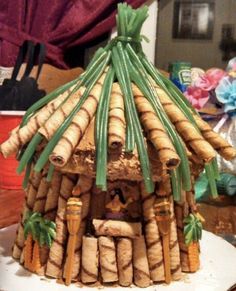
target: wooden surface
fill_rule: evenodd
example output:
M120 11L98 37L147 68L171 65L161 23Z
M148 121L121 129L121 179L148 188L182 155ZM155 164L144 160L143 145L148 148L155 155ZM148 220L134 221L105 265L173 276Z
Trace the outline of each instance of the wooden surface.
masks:
M83 71L83 69L79 67L73 69L67 70L65 70L59 69L48 64L44 64L38 81L39 88L42 89L46 90L46 92L50 92L54 90L60 86L78 77ZM36 75L37 70L37 66L35 66L30 76L35 77ZM19 75L20 76L23 74L24 70L24 64L21 68Z
M18 222L20 218L20 214L22 209L24 197L24 191L22 190L8 190L0 189L0 228L2 228L13 224Z
M203 225L204 229L205 229L219 235L231 236L232 236L232 240L228 240L236 246L236 197L231 197L221 196L215 200L210 200L204 203L199 203L199 211L205 219L205 223Z

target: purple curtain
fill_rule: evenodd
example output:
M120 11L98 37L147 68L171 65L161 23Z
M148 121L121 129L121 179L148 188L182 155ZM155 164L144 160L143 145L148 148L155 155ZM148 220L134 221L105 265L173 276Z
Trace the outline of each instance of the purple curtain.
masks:
M44 42L47 48L47 53L46 62L61 68L67 68L64 58L65 51L70 48L81 45L85 45L89 42L110 31L115 24L115 16L117 3L124 1L104 0L100 1L96 0L49 0L45 1L33 0L0 0L0 66L13 66L19 47L25 39L32 40L36 42ZM127 0L126 2L135 8L146 2L146 0Z

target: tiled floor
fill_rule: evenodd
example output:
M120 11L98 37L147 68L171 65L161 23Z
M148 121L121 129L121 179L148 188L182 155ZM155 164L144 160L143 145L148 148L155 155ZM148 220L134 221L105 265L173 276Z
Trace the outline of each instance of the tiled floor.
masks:
M23 202L24 198L24 194L23 190L8 190L0 189L0 228L6 227L19 221Z

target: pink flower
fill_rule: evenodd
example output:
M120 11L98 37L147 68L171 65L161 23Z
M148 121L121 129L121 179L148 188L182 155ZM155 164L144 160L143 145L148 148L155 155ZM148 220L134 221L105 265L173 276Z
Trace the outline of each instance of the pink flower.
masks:
M208 91L214 90L216 88L220 81L227 73L221 69L215 68L211 68L203 75L199 77L200 78L196 81L195 85L203 90Z
M199 110L200 109L206 104L210 96L209 95L208 91L207 91L195 86L191 86L186 89L188 90L184 92L185 97L189 100L193 107Z

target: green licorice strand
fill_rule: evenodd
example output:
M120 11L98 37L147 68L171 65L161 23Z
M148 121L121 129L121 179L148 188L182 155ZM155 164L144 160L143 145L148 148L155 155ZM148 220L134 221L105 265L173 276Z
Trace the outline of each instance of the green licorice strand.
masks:
M99 48L95 53L93 57L89 63L86 68L86 71L92 69L90 68L95 66L93 65L98 63L97 62L98 58L100 61L100 59L103 54L104 56L106 52L104 48Z
M178 102L174 99L166 87L164 83L165 82L160 81L158 74L153 74L152 73L152 69L147 72L144 65L143 66L142 56L140 57L137 55L130 45L131 44L127 44L126 49L130 56L134 61L136 63L137 63L140 70L143 74L144 76L147 80L149 79L149 75L147 74L152 74L152 75L151 76L154 80L167 94L174 103L178 106L188 119L192 122L195 127L196 125L196 123L192 115L192 113L186 105L185 105L183 109ZM197 130L199 130L198 127Z
M105 67L109 64L111 54L112 53L108 52L106 58L103 62L103 66L102 67L98 66L97 70L97 74L87 88L84 93L81 97L77 104L73 109L62 125L61 125L46 146L40 156L34 168L36 172L40 172L47 162L49 156L56 145L59 141L61 137L68 127L73 119L75 115L80 109L89 95L90 92L104 71Z
M134 128L133 121L131 113L131 107L130 103L127 98L124 98L125 111L125 115L127 127L126 134L126 152L131 152L133 151L135 146L134 133ZM125 87L126 80L122 71L122 67L120 65L120 61L117 49L116 47L113 47L112 52L112 63L117 77L121 86L121 89L124 96L126 96L131 93L126 90L128 90L126 86Z
M46 180L47 182L51 182L55 168L55 166L54 165L50 163L47 175Z
M123 77L125 81L124 85L127 89L123 91L129 93L123 97L127 98L130 104L132 118L134 122L134 132L139 158L144 180L145 187L148 193L152 193L154 190L154 184L152 180L150 164L148 155L143 135L142 129L136 108L132 91L131 83L129 75L129 73L127 65L128 65L127 60L122 44L118 42L117 47L118 54L120 58L120 63L119 63L122 69ZM118 80L119 82L119 77Z
M37 147L43 139L43 137L40 133L36 133L28 145L22 156L18 166L17 168L17 172L18 174L22 173L22 172L27 164L33 156Z
M108 100L110 97L109 87L112 86L113 79L113 77L111 81L111 69L109 69L109 70L104 81L104 82L100 98L99 109L98 107L96 118L96 173L96 185L100 187L104 187L106 183L106 161L107 149L105 150L106 145L104 142L106 143L107 135L106 136L104 130L106 130L107 124L106 110L108 106L109 105ZM104 178L105 175L105 180Z
M215 180L220 180L220 175L218 167L217 160L215 157L211 162L210 165L212 168L214 175Z
M96 75L96 72L100 69L98 68L103 67L103 65L104 61L108 54L110 55L110 52L106 52L106 50L103 55L101 55L99 59L98 58L99 62L98 61L94 63L94 65L90 67L88 71L87 77L83 82L82 80L82 85L86 86L85 87L89 86L89 85L93 80Z
M29 162L27 164L25 173L22 185L23 189L26 189L28 184L30 173L31 172L32 158L31 158Z
M181 188L182 190L181 184L181 180L179 168L172 170L171 171L171 181L173 196L175 201L180 202L181 198Z
M181 159L180 167L182 172L183 184L183 188L188 192L191 188L190 177L190 172L189 165L186 153L186 151L183 146L182 142L180 138L175 131L166 114L160 102L158 103L153 90L152 89L152 85L148 82L148 78L145 78L136 65L129 62L129 67L131 71L131 75L133 78L133 80L142 92L147 99L148 99L156 113L158 117L161 121L166 129L172 141L175 146L176 150L179 155ZM133 68L135 67L137 71Z
M118 8L118 15L120 30L120 34L126 36L126 31L125 18L126 8L125 10L123 5L119 5Z
M178 98L179 103L185 103L185 105L195 113L197 114L196 110L194 109L190 103L183 95L181 91L173 84L171 80L170 80L159 72L157 68L155 68L153 64L145 57L147 56L143 56L141 59L145 67L154 80L159 82L158 86L159 85L167 90L167 92L166 92L169 96L169 91L172 87L173 91L175 91L175 95L174 96Z
M218 193L216 184L213 170L211 166L208 165L210 164L205 164L205 169L206 175L208 179L211 192L211 194L213 198L217 198L218 197Z
M107 138L108 122L108 118L110 99L112 87L114 79L114 71L111 66L108 72L104 81L103 89L101 95L102 100L101 101L99 110L98 115L99 113L98 119L100 119L100 126L98 135L96 138L96 185L104 191L107 189L107 174L106 170L107 162Z
M103 119L103 115L104 105L106 101L107 90L108 86L105 83L105 79L106 81L107 84L108 81L107 79L110 74L111 76L111 74L110 71L108 75L108 72L104 81L104 83L102 89L101 95L99 99L99 102L96 114L95 121L95 141L97 145L99 139L100 141L101 139L101 130ZM111 72L111 67L110 65L109 72L110 70Z
M25 126L31 116L38 110L49 102L56 98L59 95L63 93L75 84L80 81L81 81L70 93L62 103L60 106L66 102L71 95L79 89L79 87L83 85L97 67L100 62L104 59L107 53L102 49L101 53L99 52L96 56L96 52L94 57L88 67L85 73L82 74L77 78L73 80L58 88L44 97L39 100L28 109L25 114L21 123L20 127Z

